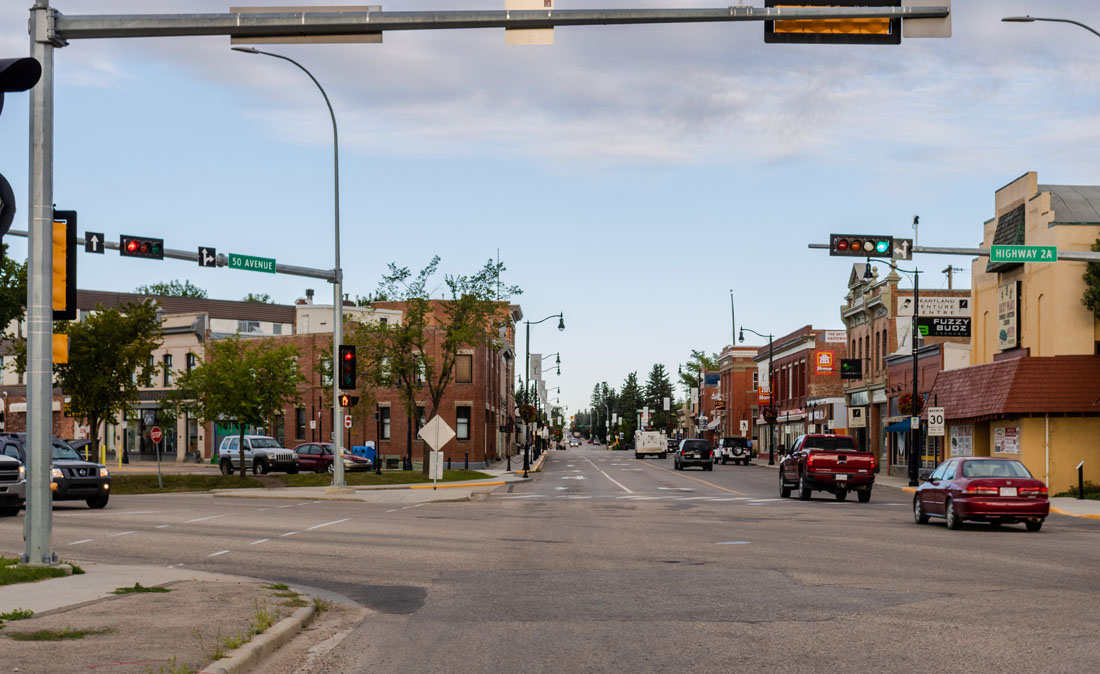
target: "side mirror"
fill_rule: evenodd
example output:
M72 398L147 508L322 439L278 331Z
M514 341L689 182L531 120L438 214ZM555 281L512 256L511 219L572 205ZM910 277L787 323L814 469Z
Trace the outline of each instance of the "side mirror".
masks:
M918 475L920 481L925 482L930 480L931 476L934 471L931 469L920 469Z

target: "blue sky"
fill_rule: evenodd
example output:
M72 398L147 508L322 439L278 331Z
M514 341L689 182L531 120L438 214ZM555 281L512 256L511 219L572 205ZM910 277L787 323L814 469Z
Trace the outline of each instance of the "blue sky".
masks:
M993 209L993 191L1030 169L1046 184L1098 184L1100 135L1100 39L1077 27L1053 23L1005 24L1000 17L1023 14L1072 18L1100 28L1096 2L955 1L951 39L910 39L897 46L765 45L758 23L558 28L550 47L509 47L501 30L388 33L382 45L266 46L303 62L328 90L340 124L344 291L367 295L390 261L418 269L438 253L446 273L471 273L499 252L529 320L565 311L567 330L559 334L551 320L532 329L532 351L562 354L562 375L546 377L572 412L585 406L595 381L618 385L634 369L642 377L658 361L673 373L694 347L718 352L730 339L729 291L734 292L738 324L779 335L806 324L836 329L851 262L805 248L834 232L911 234L912 215L921 215L920 241L926 245L976 246ZM304 74L281 60L230 52L228 37L76 41L57 52L55 202L80 213L81 230L162 236L170 248L193 249L201 245L312 267L332 267L331 129L322 99ZM110 254L79 257L80 287L127 291L148 282L188 279L218 298L237 299L256 291L290 304L310 286L326 301L332 288L320 282L165 261L122 260ZM0 123L0 168L26 205L27 95L9 93ZM26 2L0 5L0 54L27 54ZM55 1L65 14L150 12L144 0ZM385 10L496 9L501 2L407 0L384 3ZM558 2L558 9L709 6L693 0ZM967 258L916 256L926 287L947 287L940 270L951 263L970 271ZM225 12L228 3L203 0L155 2L155 12ZM25 257L25 240L7 237L13 256ZM25 208L14 226L25 228Z

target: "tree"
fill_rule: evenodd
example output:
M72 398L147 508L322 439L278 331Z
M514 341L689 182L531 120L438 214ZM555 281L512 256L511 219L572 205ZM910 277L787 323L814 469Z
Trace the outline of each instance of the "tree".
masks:
M450 297L445 301L430 301L429 283L438 270L440 258L436 255L427 266L415 275L406 267L399 268L393 262L380 284L377 296L401 303L403 314L399 323L368 322L355 327L354 332L361 333L366 359L376 365L369 371L376 376L375 385L397 388L409 418L416 420L414 432L420 430L416 402L418 394L426 388L431 407L425 419L437 416L443 398L455 375L455 366L461 349L482 347L498 342L512 322L506 300L523 292L516 286L501 286L499 280L505 265L490 260L474 275L443 276ZM424 461L423 472L428 470L428 462Z
M177 280L173 280L168 282L160 282L138 286L134 291L137 293L149 295L207 299L207 291L194 285L188 280L181 282Z
M242 340L238 335L226 339L207 342L207 360L191 370L178 373L177 388L168 395L166 407L176 414L186 412L204 423L228 421L239 427L240 477L245 477L244 444L245 427L263 425L287 405L300 403L299 386L307 382L298 369L298 348L289 344L278 345L266 340Z
M632 372L627 375L619 394L618 405L618 415L620 422L620 428L628 441L632 441L634 432L637 428L637 410L641 408L643 400L643 394L639 386L636 372Z
M54 365L57 384L69 396L72 415L87 420L93 442L98 438L100 422L130 411L138 396L138 382L152 377L158 368L152 361L152 353L162 342L160 320L157 314L158 303L152 299L137 303L127 303L108 310L97 304L96 310L79 322L57 322L54 330L67 334L70 338L68 363Z
M240 301L247 302L270 304L274 303L272 297L267 293L254 293L250 292Z
M7 256L7 245L3 243L0 252L0 336L12 321L23 317L25 313L27 296L27 262L18 263Z
M688 393L699 385L699 380L702 372L713 372L718 370L718 354L714 353L708 356L704 351L692 349L690 360L683 367L679 375L680 383Z
M1086 288L1082 298L1082 302L1084 306L1094 313L1095 317L1100 318L1100 263L1093 262L1089 262L1083 275L1083 279L1086 285ZM1100 252L1100 237L1091 245L1091 250L1095 252Z
M644 396L645 405L649 407L651 415L651 423L654 428L666 430L671 430L674 426L671 421L671 406L674 396L672 384L666 371L662 364L655 364L649 373L645 387ZM670 408L669 412L664 410L664 398L669 398Z

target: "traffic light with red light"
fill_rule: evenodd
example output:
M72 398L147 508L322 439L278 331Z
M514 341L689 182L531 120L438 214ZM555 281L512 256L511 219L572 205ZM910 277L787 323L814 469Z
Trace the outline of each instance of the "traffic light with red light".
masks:
M120 236L120 253L122 256L146 258L149 259L164 259L164 254L163 239L148 237L125 235Z
M882 235L856 235L830 234L830 256L880 257L893 257L893 237Z
M356 389L356 347L352 345L340 345L339 350L338 383L340 389L345 390Z

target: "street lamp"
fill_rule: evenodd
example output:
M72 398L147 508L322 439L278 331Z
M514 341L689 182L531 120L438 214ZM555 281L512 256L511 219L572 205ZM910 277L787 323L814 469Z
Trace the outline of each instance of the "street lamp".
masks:
M889 265L893 270L913 275L914 292L913 309L913 318L911 330L912 356L912 392L910 417L919 417L918 406L919 395L918 388L918 353L920 334L918 326L919 318L919 270L905 270L898 267L890 260ZM909 432L908 470L909 486L917 486L919 482L919 468L917 464L920 456L917 446L920 434L919 421L915 427L911 420Z
M751 329L745 328L742 325L739 332L738 341L742 344L745 340L743 332L746 330L759 337L768 339L769 399L768 412L766 416L769 428L769 456L768 465L775 465L774 455L775 437L774 431L775 407L775 396L773 362L773 334L764 335Z
M333 486L345 486L343 459L343 432L339 427L342 417L339 382L337 375L336 356L339 352L343 339L343 324L342 307L343 303L341 262L340 257L340 231L338 137L337 123L329 98L321 85L311 72L295 60L282 55L246 47L231 47L235 51L251 54L260 54L288 61L304 72L320 90L330 114L333 131L334 191L334 263L333 347L332 351L333 361L332 375L333 389L333 429L334 461Z
M536 325L555 317L559 317L558 331L565 331L563 312L561 313L548 316L538 321L524 321L526 328L525 367L525 374L524 387L525 395L529 395L530 357L530 331L531 325ZM530 436L529 434L524 449L524 477L527 477L530 461Z
M697 374L698 408L699 406L696 416L696 423L697 437L702 437L702 432L699 425L699 420L701 416L703 406L702 397L702 364L700 364L700 368ZM682 366L678 365L678 375L683 375Z
M1024 16L1003 17L1002 22L1036 22L1034 21L1069 23L1083 28L1100 37L1100 32L1097 31L1085 24L1074 20L1055 18L1051 18Z

